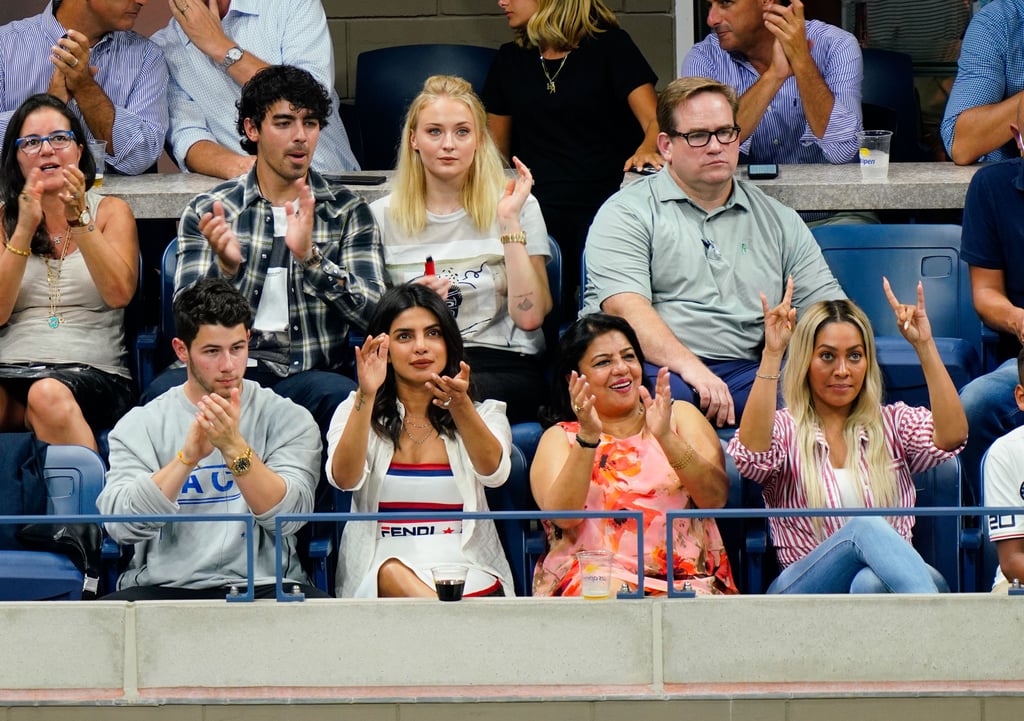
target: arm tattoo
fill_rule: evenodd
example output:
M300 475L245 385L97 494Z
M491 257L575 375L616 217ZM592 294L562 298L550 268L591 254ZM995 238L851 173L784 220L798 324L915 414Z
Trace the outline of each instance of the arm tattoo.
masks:
M357 396L354 408L357 412L361 410L364 404L365 400L365 396L364 392L360 389L357 394Z

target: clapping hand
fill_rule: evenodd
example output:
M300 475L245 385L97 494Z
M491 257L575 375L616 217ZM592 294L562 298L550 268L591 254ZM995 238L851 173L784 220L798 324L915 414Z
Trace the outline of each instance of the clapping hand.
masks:
M432 392L435 397L432 401L434 405L444 409L453 411L473 406L469 393L470 367L465 361L460 361L460 372L454 377L433 374L431 380L426 383L427 388Z
M663 438L671 432L672 401L669 378L669 370L665 367L661 367L658 372L655 387L655 393L653 399L647 388L640 386L640 398L645 408L646 416L645 420L648 431L656 438Z
M388 354L390 339L387 333L382 333L376 336L366 339L362 347L356 346L354 350L360 390L367 395L374 394L383 384L386 377L388 365Z
M530 170L517 157L513 156L512 160L517 172L516 178L508 180L503 194L499 201L497 209L498 218L502 221L502 227L513 221L518 223L522 210L531 192L534 181Z
M212 211L204 214L199 221L199 229L216 255L222 271L229 276L234 276L238 271L241 261L241 250L238 238L231 226L227 223L223 205L221 201L214 201Z
M570 401L574 412L579 422L579 434L588 440L596 440L603 431L603 424L599 415L594 406L595 397L591 392L588 380L585 375L572 371L570 374L568 387Z
M37 168L32 168L22 190L19 195L18 224L24 223L30 237L34 234L36 229L42 221L43 217L41 202L43 191L43 183L42 172Z
M775 308L769 309L767 299L763 291L760 295L765 321L765 350L772 353L782 354L786 349L793 332L796 318L796 309L792 307L793 281L791 275L787 280L786 289L782 300Z
M923 287L923 283L919 280L917 286L917 305L900 304L892 290L888 279L883 276L883 288L890 305L896 316L897 327L902 335L915 347L932 339L932 334L929 321L926 314Z
M308 258L311 251L312 243L314 204L312 192L304 179L300 179L297 184L298 198L296 202L286 202L284 206L286 215L285 244L289 249L300 261Z

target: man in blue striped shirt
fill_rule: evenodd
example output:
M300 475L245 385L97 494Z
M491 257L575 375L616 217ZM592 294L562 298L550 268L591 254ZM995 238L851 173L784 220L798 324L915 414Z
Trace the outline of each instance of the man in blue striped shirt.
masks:
M958 73L949 97L940 129L945 148L954 162L959 165L967 165L979 161L1000 161L1020 156L1011 131L1019 98L1024 97L1024 0L994 0L975 15L965 33L958 62Z
M234 178L248 171L256 158L241 150L233 114L223 112L237 101L242 86L259 70L270 65L292 65L310 72L319 83L330 90L333 109L340 104L334 88L334 52L321 0L175 0L171 4L172 19L168 26L151 36L165 54L171 77L168 93L170 120L168 143L180 168L221 178ZM330 122L322 127L312 168L320 172L338 172L359 169L343 124L334 112Z
M155 163L161 153L168 120L166 98L168 75L163 56L157 45L131 30L146 0L51 0L40 14L0 27L0 134L4 133L11 115L28 96L46 91L65 101L86 127L89 138L107 142L106 164L120 174L142 174Z
M691 49L683 62L682 75L708 77L734 87L741 96L737 123L740 127L741 150L751 163L846 163L855 159L858 150L857 131L862 128L861 101L862 57L855 37L839 28L814 20L805 20L802 0L782 4L767 0L711 0L707 23L715 31Z

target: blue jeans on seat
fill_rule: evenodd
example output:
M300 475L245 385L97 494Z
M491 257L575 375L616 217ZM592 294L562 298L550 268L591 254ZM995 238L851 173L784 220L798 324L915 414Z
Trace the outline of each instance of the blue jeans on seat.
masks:
M734 401L736 425L738 426L758 368L761 361L735 360L701 359L709 369L726 383ZM670 373L669 377L672 399L688 402L700 408L700 397L688 383L675 373ZM645 372L651 379L653 383L656 379L659 367L648 362L645 366Z
M1014 395L1014 388L1019 381L1016 357L1006 361L995 370L971 381L960 390L960 396L968 422L969 434L967 445L959 456L966 487L973 493L973 503L981 503L980 466L982 457L994 441L1024 423L1024 413L1017 406Z
M884 519L878 517L855 517L803 558L785 568L769 587L768 593L807 594L843 594L853 592L857 581L857 590L870 586L871 592L910 593L935 593L940 590L930 568L911 545ZM860 573L868 568L877 578L877 584L866 578L858 578Z

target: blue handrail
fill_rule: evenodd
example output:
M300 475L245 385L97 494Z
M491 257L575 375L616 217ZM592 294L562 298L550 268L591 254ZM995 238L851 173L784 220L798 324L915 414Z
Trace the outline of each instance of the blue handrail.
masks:
M91 524L124 523L182 522L241 522L246 526L247 593L234 595L229 594L225 597L227 601L254 601L254 552L255 518L252 514L235 513L226 514L181 515L177 514L114 514L108 515L92 514L62 515L0 516L0 525L37 523L58 524L84 523Z
M609 519L632 519L637 523L637 548L643 548L643 511L612 510L590 511L504 511L446 512L444 516L453 520L539 520L600 518ZM377 521L381 520L398 521L432 520L438 518L438 510L427 512L410 512L322 513L280 514L275 519L275 534L280 537L281 524L292 521L311 520L332 522L345 521ZM282 582L282 544L276 544L276 571L277 598L278 602L301 601L306 597L302 593L284 594ZM637 591L630 593L619 591L618 598L642 598L644 577L642 562L637 569Z
M1013 515L1021 513L1021 508L1014 506L973 506L969 507L893 507L821 509L795 508L774 509L754 508L688 509L666 511L667 578L674 579L674 547L671 529L676 518L746 518L891 516L978 517L993 515ZM255 517L248 513L191 515L167 514L119 514L113 515L87 514L65 514L20 516L0 515L0 525L16 525L32 523L76 523L231 522L243 523L246 528L247 593L225 596L227 601L254 601L254 569ZM577 518L632 519L637 523L637 548L643 548L642 511L608 510L601 511L488 511L445 513L454 520L551 520L563 518ZM318 521L335 522L392 520L397 521L433 519L437 517L437 510L419 513L315 513L278 514L274 521L275 538L281 538L281 524L293 521ZM277 600L281 602L302 601L305 594L285 594L283 583L283 544L275 543L275 568ZM618 593L618 598L641 598L645 595L642 562L637 569L636 591ZM694 592L675 590L675 583L668 583L668 597L691 597Z

